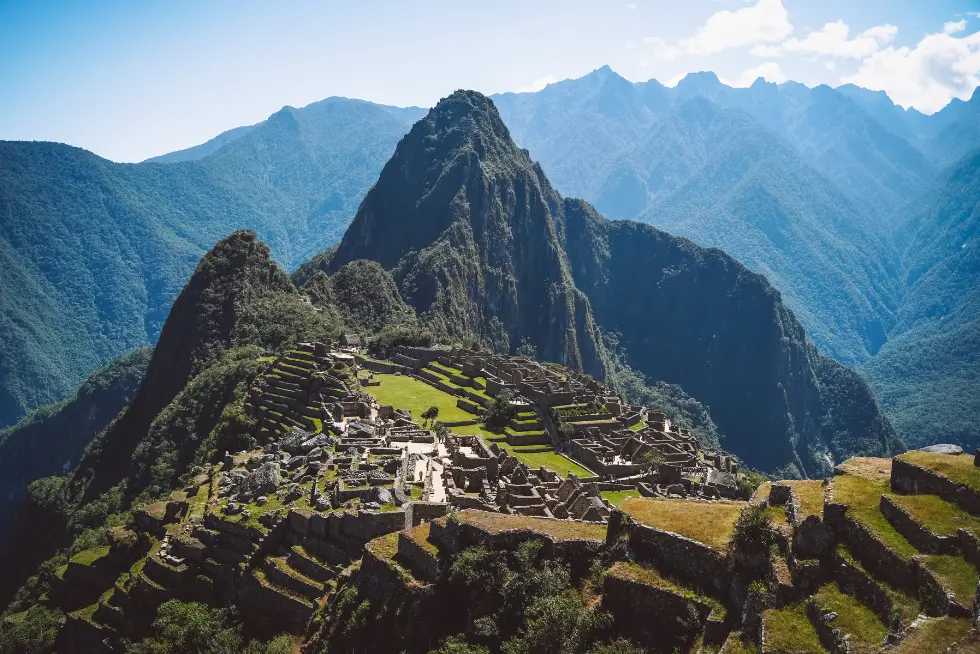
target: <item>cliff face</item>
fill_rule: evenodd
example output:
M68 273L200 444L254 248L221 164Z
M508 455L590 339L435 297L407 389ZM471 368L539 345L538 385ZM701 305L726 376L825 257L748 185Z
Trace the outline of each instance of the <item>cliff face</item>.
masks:
M708 406L727 439L721 444L755 467L792 474L820 475L830 471L830 461L847 457L858 442L862 453L888 454L894 434L870 392L838 393L840 383L857 392L868 390L859 377L844 375L816 351L797 320L768 281L717 249L707 249L640 223L606 220L584 201L560 197L537 166L513 143L492 102L478 93L460 91L443 100L404 138L363 203L330 264L334 270L355 259L373 259L392 271L403 297L430 324L452 336L476 336L506 352L531 343L542 360L555 360L603 377L605 366L600 330L618 335L628 363L652 380L678 384ZM845 394L853 400L841 408Z
M490 100L474 92L458 92L442 101L402 139L376 184L367 195L331 262L333 271L356 259L372 259L393 272L403 297L438 330L452 336L481 338L500 350L513 352L529 343L541 359L555 361L601 376L603 372L602 347L587 299L575 288L555 227L564 205L537 165L514 144Z
M838 461L858 450L862 452L887 453L895 436L861 378L818 353L789 309L763 276L752 272L718 249L705 249L638 222L604 220L583 200L565 199L564 244L578 288L587 293L601 329L617 333L630 365L652 378L678 384L711 408L712 416L727 436L723 445L753 465L770 471L795 464L799 472L813 476L828 472L827 451ZM846 395L851 399L846 412L832 411ZM849 392L836 392L844 384Z

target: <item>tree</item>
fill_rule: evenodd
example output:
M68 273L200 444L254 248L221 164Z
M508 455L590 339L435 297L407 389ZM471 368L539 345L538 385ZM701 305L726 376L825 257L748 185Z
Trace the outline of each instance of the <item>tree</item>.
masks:
M432 428L436 433L437 437L440 441L444 441L450 432L449 428L442 421L436 420L433 424Z
M485 422L491 427L502 427L507 424L514 414L514 409L511 403L514 397L513 393L508 389L503 389L494 399L487 409L484 415Z
M652 449L643 453L639 458L641 464L648 467L649 471L656 471L665 461L664 457L658 450Z
M429 423L438 416L439 412L438 407L433 405L426 409L420 416Z

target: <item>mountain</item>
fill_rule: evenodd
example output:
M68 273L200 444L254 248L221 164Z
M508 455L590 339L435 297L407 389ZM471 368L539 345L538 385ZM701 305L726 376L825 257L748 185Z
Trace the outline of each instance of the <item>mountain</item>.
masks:
M585 297L575 289L567 260L555 232L554 215L561 210L560 199L539 168L513 142L491 101L480 94L459 92L447 98L418 123L400 143L352 221L329 265L335 270L356 259L370 259L393 271L404 299L441 332L458 337L475 337L502 351L514 351L527 341L542 358L571 366L598 376L603 376L603 349Z
M904 262L908 287L887 345L877 356L862 366L900 432L915 446L939 441L960 443L972 447L980 445L980 315L980 150L961 159L938 179L911 208L901 230Z
M760 81L747 89L732 89L709 73L691 74L671 90L654 81L633 85L606 67L577 80L562 81L534 94L506 94L494 97L516 140L531 151L562 192L583 196L609 217L641 220L687 237L702 245L722 247L753 270L763 273L778 287L819 347L844 363L857 364L877 352L893 322L900 276L897 253L879 216L904 204L932 173L932 166L913 146L885 129L848 97L824 86L813 90L798 84L772 85Z
M797 320L768 282L719 250L705 248L632 221L607 221L585 202L561 197L531 158L513 142L492 101L475 92L459 91L441 101L399 144L326 267L330 271L357 259L371 259L392 272L402 295L424 321L452 337L477 337L509 353L528 342L542 359L558 361L600 376L604 372L606 355L598 332L616 333L628 365L655 381L676 384L712 409L710 414L726 437L722 444L755 467L820 475L829 470L826 455L838 459L856 451L881 454L891 451L895 435L861 378L817 353Z
M239 231L219 242L200 262L192 277L174 303L137 394L125 413L86 453L75 472L74 481L87 500L104 492L123 478L133 465L161 465L157 457L133 458L136 453L146 437L156 442L175 439L175 435L164 429L152 430L154 422L187 385L218 361L219 354L227 350L252 345L274 350L284 344L313 339L337 332L339 326L329 322L305 302L286 274L271 259L269 247L257 240L255 232ZM188 443L178 441L183 464L193 452ZM198 441L210 432L210 428L196 433ZM193 401L199 405L203 400L199 397Z
M226 131L200 145L146 159L145 162L160 163L176 163L199 160L217 151L226 145L238 139L254 129L256 125L236 127Z
M175 163L115 164L80 149L54 143L0 142L0 334L0 427L14 423L29 410L70 396L87 375L128 350L155 342L171 304L204 251L236 228L253 228L268 242L277 261L290 268L338 240L355 208L419 110L391 108L355 100L331 98L301 109L286 107L262 123L221 138L221 147L198 160ZM181 158L196 158L208 152L206 147Z
M72 399L37 410L11 427L0 432L0 542L5 542L8 531L15 519L28 484L36 479L62 473L77 464L85 448L133 398L146 370L152 351L148 348L142 348L120 358L88 378Z

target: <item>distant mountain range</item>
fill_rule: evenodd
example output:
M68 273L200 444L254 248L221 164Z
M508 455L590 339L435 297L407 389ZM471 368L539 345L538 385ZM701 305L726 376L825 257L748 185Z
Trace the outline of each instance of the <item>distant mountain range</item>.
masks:
M634 85L605 67L579 79L552 84L540 92L492 96L506 126L562 194L582 196L610 218L632 218L723 250L771 280L819 348L845 364L861 366L909 443L957 439L968 444L978 439L976 425L953 426L977 401L972 392L940 392L914 409L908 402L925 383L940 390L959 385L963 377L951 367L932 368L935 356L916 358L961 323L943 320L948 304L933 304L929 331L909 317L928 288L912 274L912 266L925 266L939 277L938 259L915 263L921 242L949 217L928 197L941 197L952 166L980 146L980 93L967 102L956 100L932 117L896 106L883 94L851 86L834 88L758 82L746 89L727 88L712 73L692 74L670 89L652 80ZM205 144L134 165L114 164L69 146L40 143L0 143L0 251L5 262L0 290L0 425L11 424L30 409L68 396L86 375L126 350L155 341L169 305L204 250L235 227L254 228L281 264L290 269L338 240L399 139L426 112L333 97L302 109L286 108L257 125L230 130ZM954 337L955 351L971 350L970 338ZM900 350L903 374L896 376L894 358ZM415 289L436 299L431 289ZM908 235L912 223L923 227Z

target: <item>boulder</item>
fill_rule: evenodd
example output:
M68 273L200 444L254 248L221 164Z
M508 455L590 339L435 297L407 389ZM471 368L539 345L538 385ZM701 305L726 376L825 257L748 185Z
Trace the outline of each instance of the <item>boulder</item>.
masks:
M952 444L937 444L929 446L920 449L925 452L943 454L962 454L964 450L960 446Z

